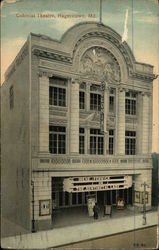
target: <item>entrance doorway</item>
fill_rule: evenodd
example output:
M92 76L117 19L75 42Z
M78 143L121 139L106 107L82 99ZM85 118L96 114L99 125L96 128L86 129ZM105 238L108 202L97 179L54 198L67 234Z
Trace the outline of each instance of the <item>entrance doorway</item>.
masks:
M65 208L74 207L80 207L87 206L87 197L92 194L96 196L96 200L99 206L108 205L116 205L117 198L124 198L126 204L128 204L132 205L133 203L132 187L128 189L110 190L103 191L89 192L82 192L72 193L64 192L63 189L63 178L61 177L52 177L52 201L53 209Z
M109 205L116 205L117 198L122 198L124 199L126 204L128 204L132 205L133 203L132 188L130 188L128 189L112 190L105 191L104 200L104 204Z
M100 206L104 205L104 204L105 198L104 200L105 195L105 191L98 191L97 194L97 204Z

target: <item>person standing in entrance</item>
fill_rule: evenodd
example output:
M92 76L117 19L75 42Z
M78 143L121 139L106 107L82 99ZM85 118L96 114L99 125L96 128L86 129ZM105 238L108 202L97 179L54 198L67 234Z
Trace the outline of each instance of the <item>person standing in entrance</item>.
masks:
M94 219L98 219L98 215L99 209L97 204L96 202L93 208L94 215Z

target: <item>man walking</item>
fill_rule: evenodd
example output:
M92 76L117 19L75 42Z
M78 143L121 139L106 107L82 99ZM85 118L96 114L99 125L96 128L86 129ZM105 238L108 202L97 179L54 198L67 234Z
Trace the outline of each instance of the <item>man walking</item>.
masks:
M99 209L97 204L96 202L93 208L94 215L94 219L98 219L98 215Z

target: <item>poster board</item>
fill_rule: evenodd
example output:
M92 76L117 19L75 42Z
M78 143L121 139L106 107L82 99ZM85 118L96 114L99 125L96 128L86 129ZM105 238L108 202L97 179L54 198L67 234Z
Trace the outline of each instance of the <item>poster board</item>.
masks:
M117 209L124 209L125 207L125 199L123 198L118 197L117 200L117 201L116 205Z
M108 215L112 216L112 206L110 205L105 205L104 208L104 215Z
M137 203L143 204L144 202L144 192L142 191L135 191L134 198L134 202ZM148 204L149 191L148 193L146 190L145 195L145 203Z
M89 217L93 217L94 215L93 209L95 205L95 197L90 197L87 199L88 213Z

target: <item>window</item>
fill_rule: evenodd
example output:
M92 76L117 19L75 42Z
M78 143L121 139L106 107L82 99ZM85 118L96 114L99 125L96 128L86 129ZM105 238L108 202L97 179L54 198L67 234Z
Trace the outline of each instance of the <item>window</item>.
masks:
M115 90L113 89L110 90L109 99L109 112L113 112L112 113L114 112L115 102Z
M64 88L62 88L50 86L49 91L49 103L50 105L61 106L66 106L66 89Z
M84 135L85 131L84 128L79 128L79 154L84 154L85 150L85 133Z
M125 154L128 155L135 155L136 151L136 132L134 131L125 131Z
M101 95L100 94L90 93L90 110L95 110L100 111L101 109Z
M109 130L109 154L113 154L114 152L114 130Z
M102 155L104 152L104 138L99 129L90 129L90 154L95 154Z
M13 86L11 86L9 92L10 108L11 109L13 109L14 105L14 91Z
M81 109L85 109L85 92L81 91L79 93L79 108Z
M109 112L114 112L114 96L109 96Z
M125 113L129 115L136 115L136 93L132 92L126 92L125 107Z
M49 143L49 147L50 153L55 154L65 154L66 152L66 129L65 127L55 126L50 126Z

